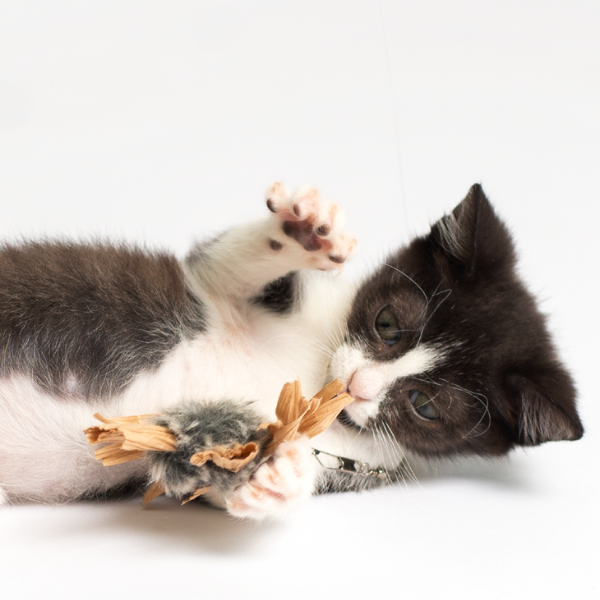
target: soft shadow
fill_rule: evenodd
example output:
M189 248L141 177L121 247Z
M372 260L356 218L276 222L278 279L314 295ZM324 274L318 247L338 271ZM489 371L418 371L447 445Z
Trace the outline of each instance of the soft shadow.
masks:
M523 492L530 491L534 488L531 483L530 465L528 466L521 455L511 455L513 456L494 459L473 457L454 459L444 459L423 469L418 475L419 483L444 480L459 480L478 481L484 484L491 485Z
M282 522L258 522L237 519L220 510L198 501L181 506L177 501L167 498L160 498L143 508L141 497L128 500L115 500L80 501L54 508L55 511L71 511L68 524L59 518L55 525L45 521L44 533L50 537L54 536L103 540L117 539L131 532L137 539L143 539L149 550L155 552L157 548L178 546L202 553L231 556L246 555L263 547L265 538L286 527ZM82 527L82 517L86 522Z
M105 532L107 527L132 531L137 535L142 532L155 538L168 539L169 543L182 545L216 554L224 554L231 556L238 554L246 555L252 550L260 546L263 538L282 528L282 524L275 522L257 522L235 518L220 510L199 501L192 502L183 506L177 501L166 498L160 498L143 508L140 500L128 502L127 510L121 510L118 504L111 505L115 510L103 511L102 519L94 524Z

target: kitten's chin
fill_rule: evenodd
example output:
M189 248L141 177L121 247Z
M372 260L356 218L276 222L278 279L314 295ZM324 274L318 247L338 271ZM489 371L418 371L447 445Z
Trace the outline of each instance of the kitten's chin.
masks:
M345 409L337 416L337 421L341 423L344 426L352 428L358 430L364 429L365 428L355 423Z

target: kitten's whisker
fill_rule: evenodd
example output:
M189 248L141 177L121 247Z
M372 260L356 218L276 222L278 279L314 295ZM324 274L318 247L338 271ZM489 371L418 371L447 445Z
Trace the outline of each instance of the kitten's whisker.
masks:
M492 421L491 413L489 409L489 401L486 395L467 390L456 384L451 384L451 387L468 395L475 399L485 409L476 425L464 436L464 440L470 437L478 437L486 433L490 429ZM481 432L474 435L470 435L480 426L487 414L488 420L488 424L484 431Z
M442 385L443 384L434 381L427 373L423 373L422 376L423 377L411 376L411 379L436 386L441 387Z
M345 319L336 323L334 329L326 329L326 339L330 344L332 348L332 355L338 347L342 345L347 331L347 322Z
M398 472L398 468L403 464L404 456L399 452L399 448L397 443L394 438L386 433L385 429L380 429L380 433L384 447L392 464L394 467L394 472ZM402 481L405 485L406 483L404 476L402 476Z
M385 456L386 452L384 450L385 443L383 439L383 435L379 428L377 424L374 424L374 427L372 431L373 439L377 448L382 464L385 464ZM386 468L386 474L385 474L388 484L392 484L392 480Z
M339 331L327 331L326 336L327 340L333 349L332 352L335 352L335 349L342 345L344 339L345 331L345 324L338 324L335 328Z
M383 266L386 266L394 270L399 273L405 277L416 286L423 295L428 304L429 300L426 294L422 288L409 276L405 273L399 269L387 263L384 263Z
M400 446L394 437L388 425L383 420L377 427L382 439L382 441L389 457L395 466L395 470L398 471L399 466L402 470L402 480L406 485L406 479L404 475L404 470L402 465L407 462Z
M439 293L447 292L445 297L440 301L431 313L421 328L421 332L417 344L418 347L421 342L425 329L431 320L433 316L440 307L448 298L452 294L452 290L449 289ZM433 297L438 294L437 289L432 296Z
M418 480L400 444L396 440L391 430L390 426L386 422L382 422L383 427L391 446L394 450L398 461L398 466L401 470L401 476L404 483L406 483L406 477L418 485L420 485Z

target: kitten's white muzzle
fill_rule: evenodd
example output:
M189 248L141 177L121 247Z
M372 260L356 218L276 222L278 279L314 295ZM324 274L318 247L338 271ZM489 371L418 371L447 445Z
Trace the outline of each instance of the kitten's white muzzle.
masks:
M349 417L359 426L363 426L378 414L381 402L386 398L389 389L401 378L420 375L438 365L443 358L443 353L426 346L420 346L391 361L376 361L366 357L360 349L344 344L336 352L333 358L331 366L332 374L346 384L349 393L356 401L348 406L345 410Z

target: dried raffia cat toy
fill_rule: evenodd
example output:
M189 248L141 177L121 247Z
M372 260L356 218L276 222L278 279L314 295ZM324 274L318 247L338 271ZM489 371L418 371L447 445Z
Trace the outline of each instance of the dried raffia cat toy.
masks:
M353 399L348 393L340 393L344 386L337 378L328 384L308 401L302 395L299 381L284 384L276 408L277 422L261 423L255 430L247 432L245 443L235 442L231 444L206 447L206 437L196 438L194 430L200 422L190 420L189 404L185 406L186 422L181 422L179 410L163 414L107 418L97 413L93 416L103 424L85 429L89 444L108 443L95 452L95 458L102 461L105 467L145 458L149 459L152 484L144 495L144 505L166 492L184 499L182 505L210 491L211 485L204 485L217 477L221 486L225 478L229 478L231 487L250 477L255 467L268 458L281 443L295 439L305 434L309 439L323 432ZM198 486L190 490L189 479L195 480ZM197 478L191 478L189 474L197 470ZM185 480L187 489L181 489L181 483ZM207 415L203 406L203 418ZM203 433L207 430L203 422Z

